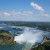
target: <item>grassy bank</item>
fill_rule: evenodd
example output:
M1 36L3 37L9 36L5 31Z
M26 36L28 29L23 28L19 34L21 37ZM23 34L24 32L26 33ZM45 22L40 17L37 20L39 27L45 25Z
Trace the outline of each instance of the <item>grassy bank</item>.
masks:
M2 30L0 30L0 45L10 44L14 44L15 43L14 38L9 32Z

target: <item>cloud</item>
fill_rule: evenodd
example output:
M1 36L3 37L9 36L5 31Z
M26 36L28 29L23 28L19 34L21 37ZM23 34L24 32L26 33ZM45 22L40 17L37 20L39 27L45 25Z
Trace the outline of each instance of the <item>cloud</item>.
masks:
M37 4L33 2L31 2L31 6L35 9L37 10L45 16L49 16L42 7Z
M10 16L11 14L7 12L4 12L3 15L6 16Z
M8 12L0 12L0 16L15 16L13 17L20 16L32 16L33 14L33 12L29 11L18 12L14 11L16 12L10 11Z

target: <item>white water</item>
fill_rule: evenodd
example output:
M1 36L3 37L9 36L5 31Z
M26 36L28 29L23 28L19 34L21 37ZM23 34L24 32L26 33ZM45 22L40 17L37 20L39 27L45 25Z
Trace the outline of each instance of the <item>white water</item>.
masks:
M19 26L8 26L13 29L13 28L20 28L20 29L23 29L23 31L21 31L22 34L20 34L17 36L14 37L14 41L16 41L16 43L20 44L21 45L21 44L24 44L24 46L22 47L22 49L19 50L30 50L31 47L35 45L35 43L41 43L44 40L44 36L50 36L49 32L47 33L41 30L35 29L35 28L31 28L31 27L25 27L25 26L23 26L21 27L21 26L19 27ZM0 27L0 29L2 29L5 28L6 30L8 30L6 29L7 27L5 28L5 27L3 27L1 24L2 27ZM13 31L11 31L12 33ZM16 47L16 48L18 48ZM9 29L9 28L8 29ZM18 47L19 47L19 46Z
M14 37L14 41L15 41L20 44L26 43L24 44L25 46L21 49L23 50L27 50L33 46L36 42L39 43L41 43L44 37L43 38L44 32L43 31L32 28L28 27L24 27L24 29L22 33L23 34L18 35L20 36L16 36Z

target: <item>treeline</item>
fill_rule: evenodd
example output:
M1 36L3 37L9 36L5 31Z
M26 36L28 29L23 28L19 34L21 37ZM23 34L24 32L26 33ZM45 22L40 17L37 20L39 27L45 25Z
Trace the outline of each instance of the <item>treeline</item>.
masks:
M46 31L50 31L50 22L5 22L3 23L11 26L26 26L35 28Z

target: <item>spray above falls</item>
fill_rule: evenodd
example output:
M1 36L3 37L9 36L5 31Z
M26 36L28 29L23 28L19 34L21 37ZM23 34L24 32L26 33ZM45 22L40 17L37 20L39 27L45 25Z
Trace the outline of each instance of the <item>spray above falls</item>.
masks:
M45 35L44 31L39 30L34 28L30 28L30 27L24 27L22 34L20 34L19 36L16 36L14 37L14 41L16 41L16 43L23 44L23 43L26 43L25 46L27 46L28 48L31 48L32 46L35 45L36 43L41 43L44 40L44 35ZM30 44L30 45L29 45ZM29 47L28 46L29 46Z

